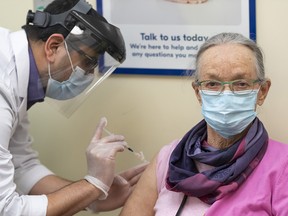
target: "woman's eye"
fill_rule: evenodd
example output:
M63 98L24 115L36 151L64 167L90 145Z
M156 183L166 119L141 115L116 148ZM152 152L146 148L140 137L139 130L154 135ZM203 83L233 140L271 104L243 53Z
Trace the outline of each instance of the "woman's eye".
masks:
M237 86L240 87L247 87L250 85L248 83L244 81L241 81L234 84Z
M209 87L214 88L212 87L217 87L221 86L221 84L217 82L211 82L211 81L205 84L207 85L205 86Z

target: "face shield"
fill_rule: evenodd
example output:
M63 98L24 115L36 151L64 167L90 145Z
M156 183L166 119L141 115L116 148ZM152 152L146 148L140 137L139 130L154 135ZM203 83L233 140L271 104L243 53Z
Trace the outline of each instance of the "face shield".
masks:
M34 14L34 23L49 26L53 24L61 24L70 32L65 38L65 44L67 52L72 69L73 78L71 77L63 82L69 83L69 96L65 97L59 97L57 100L49 98L45 98L49 103L53 105L63 114L67 117L70 117L94 89L108 77L125 59L126 53L124 41L120 30L116 27L108 23L104 18L99 15L91 15L86 13L92 8L84 0L80 0L71 10L62 14L50 15L50 21L41 21L39 18L35 20L37 14ZM62 89L57 88L53 94L65 94ZM62 22L58 21L62 18ZM56 72L61 74L61 71ZM41 14L46 12L40 12Z

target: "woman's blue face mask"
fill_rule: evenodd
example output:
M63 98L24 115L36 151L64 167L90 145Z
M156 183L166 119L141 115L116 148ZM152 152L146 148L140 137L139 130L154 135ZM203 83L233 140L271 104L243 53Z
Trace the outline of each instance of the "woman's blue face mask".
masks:
M218 95L212 95L207 92L204 93L200 91L202 102L202 114L208 125L214 129L218 134L227 139L232 137L240 133L247 128L247 127L255 118L257 114L255 110L256 106L257 97L259 89L256 89L252 91L244 91L239 94L235 94L230 91L225 91Z

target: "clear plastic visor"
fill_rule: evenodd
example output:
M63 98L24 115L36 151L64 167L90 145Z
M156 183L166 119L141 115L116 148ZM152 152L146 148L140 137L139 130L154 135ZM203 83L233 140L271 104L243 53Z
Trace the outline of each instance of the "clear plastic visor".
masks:
M64 94L71 94L68 99L52 99L46 96L45 100L50 103L61 113L68 118L72 115L87 98L91 92L109 76L109 75L121 64L105 51L107 45L105 41L97 40L97 38L93 38L88 30L84 31L76 26L66 38L65 41L66 50L69 52L69 56L67 52L67 55L72 65L71 70L73 74L73 84L69 84L69 91L65 88L57 89L57 95ZM75 73L75 70L77 67L82 68L81 73ZM63 83L72 81L69 76ZM81 80L79 82L76 80Z

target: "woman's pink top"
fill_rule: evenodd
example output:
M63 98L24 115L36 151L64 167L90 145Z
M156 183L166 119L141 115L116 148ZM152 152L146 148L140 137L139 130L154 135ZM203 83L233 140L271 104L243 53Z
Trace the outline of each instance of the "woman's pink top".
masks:
M217 201L212 205L210 206L204 203L197 198L193 197L188 197L182 212L181 216L196 216L200 215L211 216L269 216L288 216L288 145L283 144L273 140L269 140L268 148L263 158L259 164L244 183L240 187L238 190ZM165 186L165 182L170 154L178 143L178 141L174 141L169 145L164 146L159 153L157 160L157 176L158 198L154 208L156 213L155 216L174 216L176 213L180 205L183 198L183 194L167 190Z

